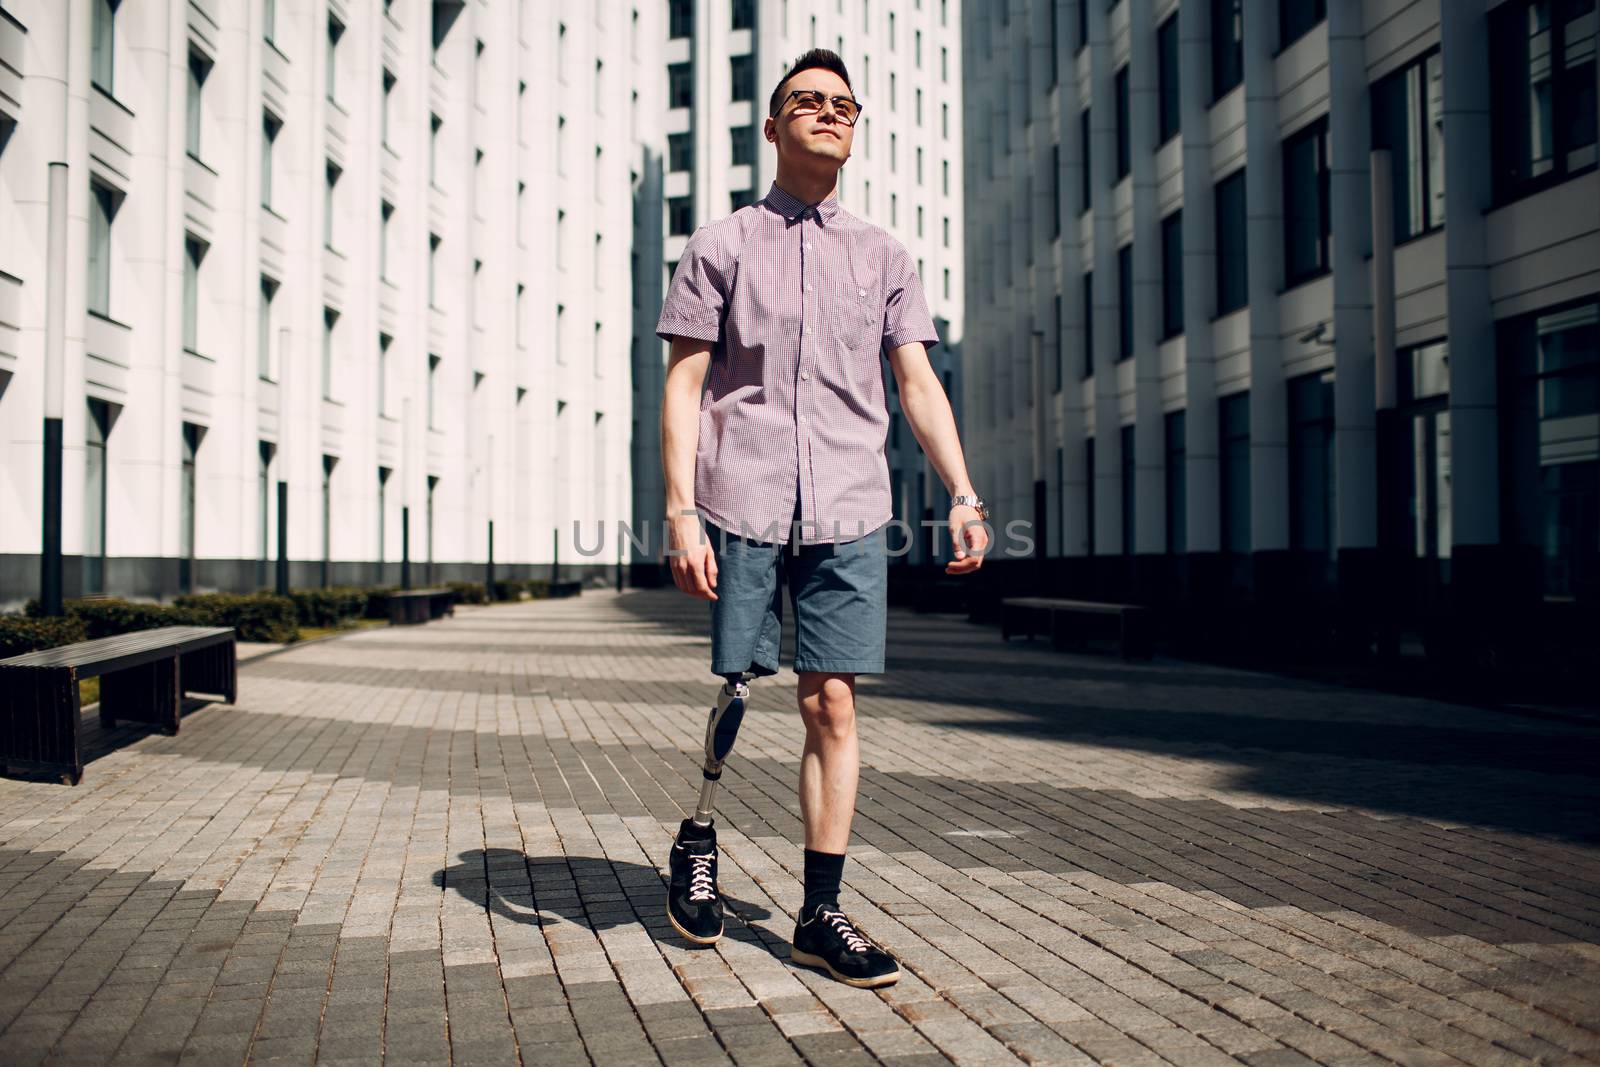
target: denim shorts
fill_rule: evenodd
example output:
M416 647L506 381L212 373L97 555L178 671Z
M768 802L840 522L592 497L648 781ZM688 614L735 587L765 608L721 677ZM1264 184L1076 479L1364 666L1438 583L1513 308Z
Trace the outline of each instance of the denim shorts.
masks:
M887 572L886 531L884 527L848 542L801 545L792 534L789 544L766 543L705 523L717 568L716 600L710 602L712 630L712 674L723 675L747 670L760 677L777 674L782 631L782 586L786 585L795 620L794 671L883 673L887 607Z

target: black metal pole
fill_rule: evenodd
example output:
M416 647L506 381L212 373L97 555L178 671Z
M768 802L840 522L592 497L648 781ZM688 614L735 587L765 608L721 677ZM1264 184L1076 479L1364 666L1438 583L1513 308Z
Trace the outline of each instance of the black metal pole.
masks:
M553 531L553 558L551 568L551 581L552 587L559 582L559 529Z
M1034 482L1033 497L1036 580L1040 583L1039 587L1042 591L1046 575L1048 540L1047 518L1048 514L1048 493L1046 480L1038 479Z
M63 614L62 569L62 473L63 427L61 418L45 417L44 422L42 546L41 551L40 604L44 616L59 616Z
M401 571L401 588L407 590L411 589L410 542L409 506L402 506L402 548Z
M486 595L491 602L495 599L494 586L495 582L494 573L494 523L492 519L488 521L488 544L485 583Z
M290 588L289 565L288 534L289 525L288 520L289 492L287 481L281 480L277 482L277 534L278 550L276 564L276 593L280 596L287 596Z

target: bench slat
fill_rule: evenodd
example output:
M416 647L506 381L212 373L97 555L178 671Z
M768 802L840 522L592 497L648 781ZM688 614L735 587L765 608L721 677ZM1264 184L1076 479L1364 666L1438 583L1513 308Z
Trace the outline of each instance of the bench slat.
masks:
M1051 610L1055 609L1106 614L1145 610L1143 606L1102 602L1040 597L1003 598L1001 605L1044 610Z
M31 652L0 661L0 668L74 667L87 671L107 670L124 664L125 659L142 657L151 653L182 652L232 639L234 631L231 627L163 627L138 631Z

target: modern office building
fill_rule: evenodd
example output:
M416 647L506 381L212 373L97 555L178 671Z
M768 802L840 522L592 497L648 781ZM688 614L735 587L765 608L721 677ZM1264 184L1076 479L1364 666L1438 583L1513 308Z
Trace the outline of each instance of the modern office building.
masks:
M1314 629L1338 621L1363 645L1374 623L1410 619L1427 639L1485 624L1485 633L1554 618L1593 624L1600 587L1600 348L1600 172L1596 172L1597 20L1595 0L1181 0L1013 0L965 9L968 323L966 421L978 486L996 499L1001 515L1038 520L1046 571L1061 587L1187 603L1200 622L1221 604L1247 602Z
M567 6L517 0L6 0L0 20L0 606L16 604L39 589L45 428L60 420L64 591L164 595L191 588L251 589L272 583L283 485L293 583L395 581L406 548L416 582L481 575L491 545L504 575L551 562L559 535L562 565L616 566L615 521L629 514L631 261L636 197L651 196L648 146L660 139L658 42L666 36L664 4L604 0ZM602 518L610 541L599 555L580 557L570 531L578 519L591 550Z
M659 250L663 271L660 288L640 284L635 396L638 422L634 454L640 517L664 515L659 424L661 377L669 346L652 337L660 300L688 238L698 226L762 199L776 176L776 148L761 135L771 93L797 57L815 46L839 52L850 72L853 92L864 105L850 160L841 172L839 198L845 209L895 235L914 257L942 342L929 356L959 410L963 294L960 0L824 0L807 6L783 0L667 0L664 66L666 93L664 178L665 227ZM886 448L897 517L913 522L930 513L943 520L948 496L899 410L894 378L884 360L891 424ZM927 556L924 548L899 557L907 563Z

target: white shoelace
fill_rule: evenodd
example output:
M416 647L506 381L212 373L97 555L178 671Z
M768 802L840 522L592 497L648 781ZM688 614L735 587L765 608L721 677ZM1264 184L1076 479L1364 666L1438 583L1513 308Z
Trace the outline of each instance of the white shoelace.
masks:
M831 926L843 939L852 951L858 953L865 953L872 945L856 931L851 923L841 912L827 910L820 913L819 917Z
M706 902L714 899L714 886L711 865L715 858L715 852L704 855L693 854L689 857L692 865L689 886L689 900L696 902Z

